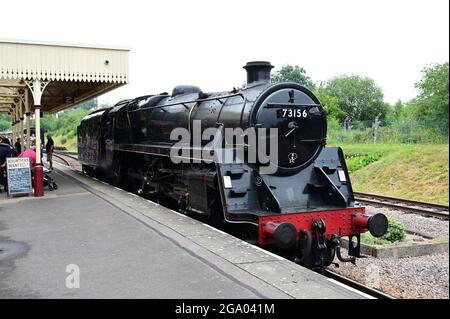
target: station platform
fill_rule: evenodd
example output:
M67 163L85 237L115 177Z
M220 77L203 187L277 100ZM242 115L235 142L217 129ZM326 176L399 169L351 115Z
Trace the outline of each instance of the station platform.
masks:
M248 298L363 298L368 297L289 261L190 218L147 200L86 176L60 164L55 164L55 169L51 174L60 187L51 193L47 188L44 197L6 198L5 193L0 194L0 298L183 298L190 299L231 298L235 299ZM74 265L79 269L79 288L66 284Z

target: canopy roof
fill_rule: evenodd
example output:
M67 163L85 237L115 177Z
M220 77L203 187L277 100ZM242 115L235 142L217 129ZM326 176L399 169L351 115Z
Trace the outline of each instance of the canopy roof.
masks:
M7 107L14 97L16 90L21 87L27 88L25 81L38 80L48 83L42 94L41 103L42 111L52 113L57 112L100 95L127 83L129 79L128 70L129 48L39 42L33 41L6 40L0 39L0 112L6 112Z

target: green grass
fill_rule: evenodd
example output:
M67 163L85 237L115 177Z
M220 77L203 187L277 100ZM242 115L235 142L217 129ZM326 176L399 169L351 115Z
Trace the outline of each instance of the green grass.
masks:
M60 136L55 136L53 137L55 144L55 146L60 146L67 147L65 148L69 151L76 152L77 150L77 137L75 136L67 138L67 137L62 136L58 135Z
M346 145L340 145L343 149L346 156L353 154L361 155L348 160L353 190L358 191L437 203L448 205L449 201L448 193L449 189L449 144L443 144L439 145L425 144L351 144ZM370 158L362 161L361 158Z
M362 234L361 235L361 243L369 245L383 245L390 244L390 242L382 238L377 238L373 236L369 233L364 233Z

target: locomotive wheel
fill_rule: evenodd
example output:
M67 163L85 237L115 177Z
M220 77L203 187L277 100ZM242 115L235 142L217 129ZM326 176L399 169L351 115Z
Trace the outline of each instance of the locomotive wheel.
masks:
M92 167L85 165L83 165L82 168L82 172L87 175L93 177L94 175L94 169Z
M222 224L224 219L223 214L223 212L218 200L216 198L211 201L211 202L209 206L209 216L208 218L209 224L216 227L221 225Z
M87 166L83 164L82 167L82 171L85 175L89 175L88 172L88 167Z
M120 187L120 184L121 186L124 174L124 171L123 166L120 162L115 169L114 172L113 182L112 184L117 187Z

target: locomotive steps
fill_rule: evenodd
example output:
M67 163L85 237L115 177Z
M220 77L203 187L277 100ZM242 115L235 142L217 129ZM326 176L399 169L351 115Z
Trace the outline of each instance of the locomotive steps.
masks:
M90 178L63 165L56 164L58 172L77 181L81 186L159 234L162 241L169 241L184 249L188 255L192 255L219 272L225 274L238 284L244 285L264 298L340 298L368 298L369 296L345 286L296 264L211 227L199 221L195 220L145 199L94 179ZM175 279L177 274L172 274ZM225 296L229 298L234 296Z

